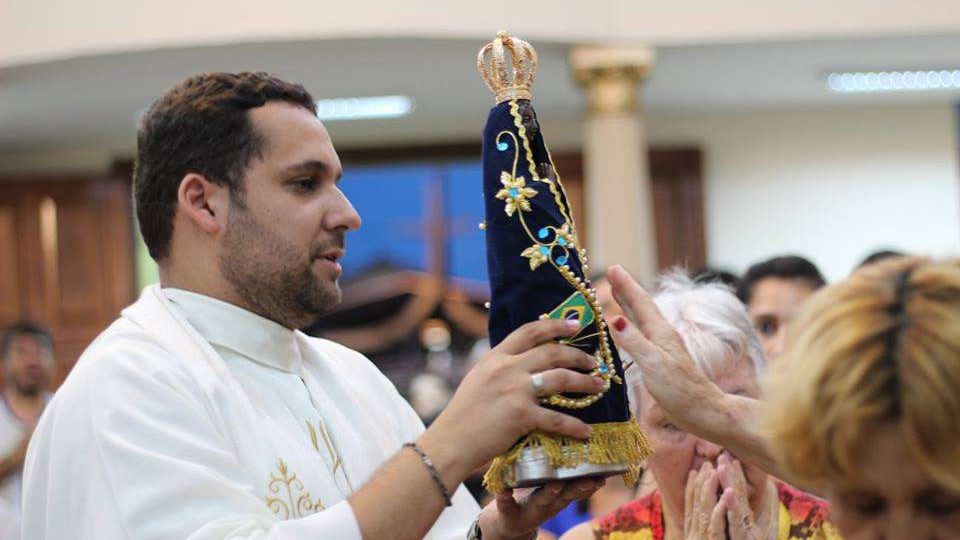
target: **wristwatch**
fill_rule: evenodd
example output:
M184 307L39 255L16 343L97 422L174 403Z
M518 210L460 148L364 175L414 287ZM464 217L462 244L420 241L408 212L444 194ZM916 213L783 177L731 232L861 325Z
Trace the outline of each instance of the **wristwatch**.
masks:
M482 540L482 532L479 525L479 518L474 521L469 530L466 537L466 540ZM539 532L535 529L530 537L530 540L536 540Z

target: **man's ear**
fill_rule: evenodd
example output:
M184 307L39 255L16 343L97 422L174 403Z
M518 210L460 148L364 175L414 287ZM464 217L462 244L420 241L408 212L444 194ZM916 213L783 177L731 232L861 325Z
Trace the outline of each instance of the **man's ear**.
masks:
M178 189L178 211L182 213L185 218L192 222L203 231L209 234L215 234L226 226L227 210L229 203L229 186L215 184L202 175L194 173L189 173L182 179Z

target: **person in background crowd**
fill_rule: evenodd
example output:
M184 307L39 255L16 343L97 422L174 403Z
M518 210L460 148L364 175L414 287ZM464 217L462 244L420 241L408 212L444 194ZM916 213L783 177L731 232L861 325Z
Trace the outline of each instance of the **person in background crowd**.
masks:
M0 341L0 360L2 364L5 384L0 405L0 540L19 538L19 521L21 490L21 475L28 442L31 434L49 398L47 389L54 372L53 342L50 333L39 325L26 321L15 324L7 329Z
M749 268L741 280L737 289L737 295L746 306L757 332L765 354L770 361L775 361L782 351L787 337L787 327L807 298L827 283L813 262L798 256L789 255L775 257L755 264Z
M902 257L906 256L906 254L902 252L894 250L878 250L865 257L857 266L854 270L855 271L867 265L893 258Z
M448 382L438 375L430 372L421 372L414 376L409 387L410 404L426 426L430 425L439 415L451 399L453 392Z
M737 290L740 280L735 274L726 270L705 267L691 273L695 282L700 283L718 282L726 285L733 290Z
M723 447L693 435L675 424L645 388L641 371L635 366L625 372L637 420L657 452L646 460L658 486L653 493L624 505L590 524L583 524L564 536L564 540L662 540L666 538L701 540L834 539L838 537L827 519L829 510L825 502L774 479L761 469L739 460ZM663 276L654 301L666 321L679 335L697 370L726 394L756 399L760 394L759 378L766 370L766 360L744 307L725 285L717 283L697 283L677 271Z

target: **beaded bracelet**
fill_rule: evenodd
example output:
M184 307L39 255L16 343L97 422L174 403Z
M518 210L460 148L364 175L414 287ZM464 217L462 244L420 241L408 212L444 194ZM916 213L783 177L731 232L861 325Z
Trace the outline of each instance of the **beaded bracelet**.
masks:
M448 507L452 506L452 499L449 491L441 479L439 474L432 461L415 442L403 443L403 448L410 448L418 455L436 484L440 490L442 495L446 502L446 506Z

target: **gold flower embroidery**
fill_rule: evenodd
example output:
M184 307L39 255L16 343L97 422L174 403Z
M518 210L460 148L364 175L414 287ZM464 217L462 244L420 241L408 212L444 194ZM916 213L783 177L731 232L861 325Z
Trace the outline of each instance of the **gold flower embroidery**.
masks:
M271 511L283 520L302 518L305 513L314 513L324 509L324 505L320 499L313 501L310 494L305 488L304 484L297 477L296 473L290 470L287 465L282 459L278 459L276 472L271 472L268 487L269 491L275 495L266 497L266 502Z
M516 177L505 171L501 175L501 184L505 187L497 192L496 198L506 201L505 211L507 215L512 217L515 212L519 209L523 211L531 211L531 207L528 199L537 195L537 191L526 186L524 177L520 176Z
M522 253L523 257L529 258L530 269L534 270L549 260L550 250L547 246L536 244L525 249Z

